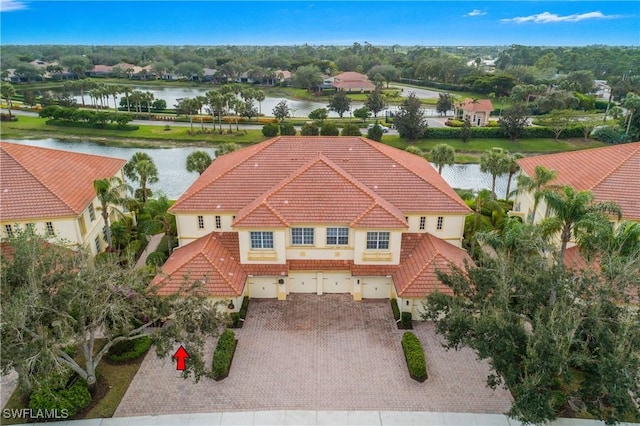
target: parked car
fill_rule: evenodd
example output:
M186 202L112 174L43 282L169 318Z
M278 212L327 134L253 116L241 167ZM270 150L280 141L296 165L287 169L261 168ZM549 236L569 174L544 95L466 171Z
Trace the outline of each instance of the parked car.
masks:
M378 123L377 125L381 128L383 133L388 133L389 131L389 127L387 127ZM368 127L368 129L372 129L376 124L369 124Z

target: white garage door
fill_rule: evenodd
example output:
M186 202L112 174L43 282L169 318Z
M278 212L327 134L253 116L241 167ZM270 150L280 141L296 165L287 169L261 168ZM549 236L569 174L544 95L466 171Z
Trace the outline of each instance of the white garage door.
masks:
M289 272L289 292L294 293L317 293L317 283L316 272Z
M254 281L249 281L250 298L277 298L278 288L277 290L276 278L270 279L265 279Z
M352 293L352 280L351 273L347 271L348 272L323 272L323 293Z
M366 299L379 299L390 298L390 282L374 281L369 281L363 280L362 291L362 297Z

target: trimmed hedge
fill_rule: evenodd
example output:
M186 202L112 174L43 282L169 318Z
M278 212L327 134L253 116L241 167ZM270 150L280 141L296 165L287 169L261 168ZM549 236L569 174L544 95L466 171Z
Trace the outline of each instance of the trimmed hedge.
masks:
M462 129L457 127L428 127L425 137L427 139L460 139ZM507 138L500 127L490 127L471 127L471 137L480 139L485 138ZM547 127L539 126L530 126L524 128L521 138L555 138L553 131ZM566 138L572 138L583 137L581 126L570 126L562 132L561 137Z
M234 312L230 314L231 324L230 328L242 328L244 323L244 319L246 318L249 302L249 298L245 296L243 299L242 305L239 312Z
M394 318L396 321L400 320L400 311L398 306L397 299L394 298L390 300L390 302L393 313Z
M234 332L230 330L225 330L219 337L216 348L214 352L212 370L213 376L215 380L221 380L227 377L229 373L237 342Z
M107 358L113 362L124 362L136 359L145 354L149 349L151 345L151 340L147 335L136 339L120 341L112 346L107 353Z
M421 342L416 335L410 332L405 332L402 338L402 346L410 376L414 380L421 382L425 381L428 377L426 365L426 360Z
M400 328L403 329L412 329L412 316L411 312L403 312L401 313L401 317Z
M92 398L85 380L77 380L74 384L67 388L59 389L52 389L45 385L36 390L31 393L29 403L29 409L36 411L49 411L58 410L59 413L65 410L69 417L73 416L90 404Z

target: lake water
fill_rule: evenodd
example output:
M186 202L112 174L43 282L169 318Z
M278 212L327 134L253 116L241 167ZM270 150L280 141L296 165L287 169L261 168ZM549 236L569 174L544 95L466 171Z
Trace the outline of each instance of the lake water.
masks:
M128 160L137 152L145 152L152 158L158 168L159 176L159 182L150 186L155 194L163 193L171 199L177 199L198 177L198 173L190 173L186 171L185 166L187 156L194 151L199 150L208 152L212 158L215 157L215 150L211 149L192 147L168 148L133 148L111 147L92 142L78 141L65 141L54 139L42 139L38 140L7 140L5 141L36 146L106 156ZM460 164L452 166L445 166L442 173L443 178L453 187L478 190L484 188L491 189L491 176L481 172L478 164ZM507 178L503 176L497 180L496 191L499 197L503 198L506 191Z
M139 90L145 92L150 92L154 95L154 99L161 99L166 101L168 108L172 108L177 104L179 99L187 98L193 98L197 96L204 96L207 91L218 87L213 85L211 89L174 87L150 86L135 86L132 90ZM293 117L307 117L310 112L316 109L327 107L327 102L320 102L295 100L279 97L266 97L264 101L260 104L254 100L256 108L266 115L272 115L273 108L282 100L286 100ZM351 111L363 107L363 102L352 102L351 107ZM426 108L425 113L429 116L436 116L438 115L433 108ZM81 99L79 92L74 95L76 102L81 103ZM389 106L388 111L395 112L399 108L396 106ZM329 117L338 117L338 114L334 112L329 112ZM85 103L91 102L89 96L85 93ZM111 96L108 101L111 108L113 108L113 99ZM378 115L384 117L386 111L383 111ZM118 96L118 104L122 96L122 95ZM349 116L350 112L346 112L345 117Z

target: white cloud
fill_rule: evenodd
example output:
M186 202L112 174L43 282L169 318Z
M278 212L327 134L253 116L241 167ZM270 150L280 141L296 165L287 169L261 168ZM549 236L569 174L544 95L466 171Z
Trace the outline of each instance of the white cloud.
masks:
M470 17L486 15L487 13L482 11L478 9L475 9L465 15L463 16L467 17Z
M25 2L17 0L0 0L0 12L7 12L19 10L27 9L27 5Z
M522 17L518 17L507 19L502 19L501 22L505 22L524 23L528 22L539 23L574 22L590 19L614 19L620 17L620 15L605 15L599 11L598 11L579 14L574 14L563 16L547 12Z

